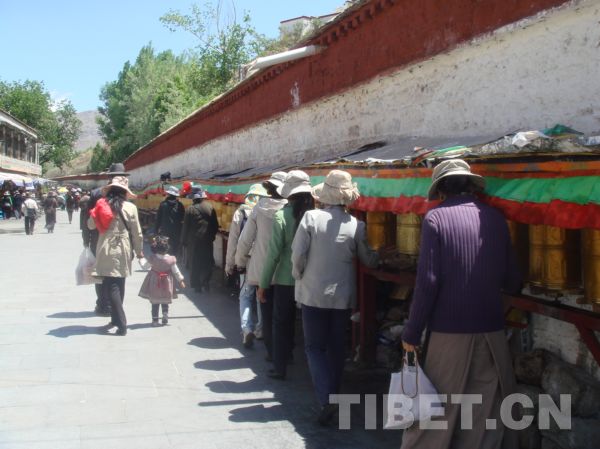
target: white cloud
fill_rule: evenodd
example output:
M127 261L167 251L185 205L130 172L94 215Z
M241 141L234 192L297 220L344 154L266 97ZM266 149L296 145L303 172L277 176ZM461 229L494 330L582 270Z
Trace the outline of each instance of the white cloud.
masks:
M56 90L52 90L48 93L50 93L51 101L52 101L51 108L54 111L58 109L59 105L65 102L65 101L69 101L73 95L73 93L69 92L61 92Z

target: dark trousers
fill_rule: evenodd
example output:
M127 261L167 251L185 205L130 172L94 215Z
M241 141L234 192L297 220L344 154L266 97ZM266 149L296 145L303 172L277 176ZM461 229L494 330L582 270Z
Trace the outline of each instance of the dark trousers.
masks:
M123 308L123 304L125 288L125 278L111 277L104 277L102 284L104 298L106 298L110 301L111 307L111 323L121 329L126 329L127 323L125 313Z
M278 374L286 374L287 363L291 357L294 345L295 323L296 313L295 290L295 286L279 285L273 285L273 357L274 367Z
M338 394L340 390L345 357L345 346L346 330L349 323L350 309L331 309L319 308L302 305L302 313L305 347L309 367L319 402L323 406L329 404L329 394Z
M96 300L96 306L98 310L104 312L108 312L111 310L111 306L110 299L106 296L104 291L103 284L95 284L95 290L97 299Z
M69 222L70 223L72 222L73 210L74 209L67 209L67 211Z
M152 315L152 319L158 319L159 313L159 306L161 306L163 316L167 316L168 314L169 308L169 304L164 303L166 304L152 304L151 311Z
M25 230L27 235L33 234L35 225L35 220L37 220L33 217L30 217L26 216L25 219Z
M273 287L265 290L266 302L260 304L262 320L262 333L263 339L267 352L269 358L273 358Z

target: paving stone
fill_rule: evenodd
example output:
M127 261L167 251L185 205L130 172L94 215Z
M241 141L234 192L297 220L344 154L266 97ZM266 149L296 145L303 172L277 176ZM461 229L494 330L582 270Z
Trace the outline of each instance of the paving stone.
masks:
M11 294L0 309L0 448L23 449L172 449L239 449L247 441L252 441L252 447L319 448L396 448L401 443L397 432L366 432L362 426L343 432L315 425L316 402L299 334L294 364L289 371L290 381L276 383L264 376L270 365L264 361L265 346L259 341L252 350L242 349L240 340L238 301L215 287L210 295L182 294L172 303L169 326L155 328L149 327L150 303L136 296L145 274L137 271L126 282L125 308L129 326L128 336L124 337L102 334L100 329L109 319L93 315L95 296L93 286L75 286L73 272L82 247L77 225L67 225L65 212L59 212L55 234L39 233L31 237L17 234L2 234L2 249L13 255L13 264L0 272L0 281ZM32 282L24 284L15 271L26 265ZM0 228L22 228L22 223L0 221Z

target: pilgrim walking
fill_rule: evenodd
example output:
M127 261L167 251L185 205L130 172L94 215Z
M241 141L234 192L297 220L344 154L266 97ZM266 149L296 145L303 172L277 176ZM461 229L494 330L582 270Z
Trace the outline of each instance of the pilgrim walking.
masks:
M447 402L443 419L447 424L447 430L422 429L415 425L403 433L402 449L448 449L453 448L516 449L518 445L515 433L504 426L499 416L502 399L514 392L515 384L512 361L504 332L504 315L501 291L519 292L521 283L506 221L499 211L481 202L475 195L486 186L483 178L471 172L468 164L464 160L456 159L443 162L435 167L428 195L430 200L442 200L441 204L428 212L422 224L421 248L415 289L409 318L402 335L404 350L414 352L421 342L423 330L426 326L430 335L424 367L425 372L439 393L447 396L460 394L479 395L482 401L473 406L473 421L470 429L464 429L460 424L460 405ZM488 420L494 420L496 425L493 429L486 426Z
M327 425L336 413L336 406L329 402L329 394L339 394L344 364L346 331L350 323L350 311L357 305L356 284L356 270L353 262L356 257L366 266L373 268L378 265L379 255L368 246L365 223L349 214L345 208L359 198L359 192L349 173L339 170L331 170L324 182L313 189L313 196L325 207L306 212L301 220L292 244L292 273L295 280L296 301L301 304L305 345L305 349L313 382L321 408L317 419L320 425Z
M127 322L123 306L126 276L131 276L133 253L139 258L143 258L142 243L142 232L138 216L137 207L126 199L135 197L128 187L128 179L124 176L115 176L109 185L105 186L102 190L104 197L98 200L95 206L90 212L88 223L89 229L97 229L99 233L96 251L96 265L92 275L102 278L103 295L111 301L111 320L106 329L117 327L117 335L125 336L127 332Z
M170 253L176 256L179 254L179 250L182 228L185 215L185 208L182 203L178 200L179 192L177 188L173 186L169 186L166 190L167 198L160 203L157 213L155 225L155 234L169 237Z
M43 203L43 208L45 216L45 227L48 233L53 233L56 222L56 212L58 205L56 198L56 194L54 191L50 191L45 199Z
M198 292L209 292L209 284L214 264L213 244L218 230L218 222L216 213L211 204L205 200L207 197L206 192L199 187L193 195L193 204L185 211L184 223L181 238L182 243L186 248L186 256L190 262L190 285Z

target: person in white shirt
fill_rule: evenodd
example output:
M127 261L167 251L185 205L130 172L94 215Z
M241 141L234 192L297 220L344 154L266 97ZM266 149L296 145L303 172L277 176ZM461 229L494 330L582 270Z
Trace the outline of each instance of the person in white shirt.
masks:
M21 208L22 215L25 217L25 231L27 235L33 235L35 223L37 216L39 211L37 203L35 200L35 194L27 193L26 195L26 199L22 205Z

